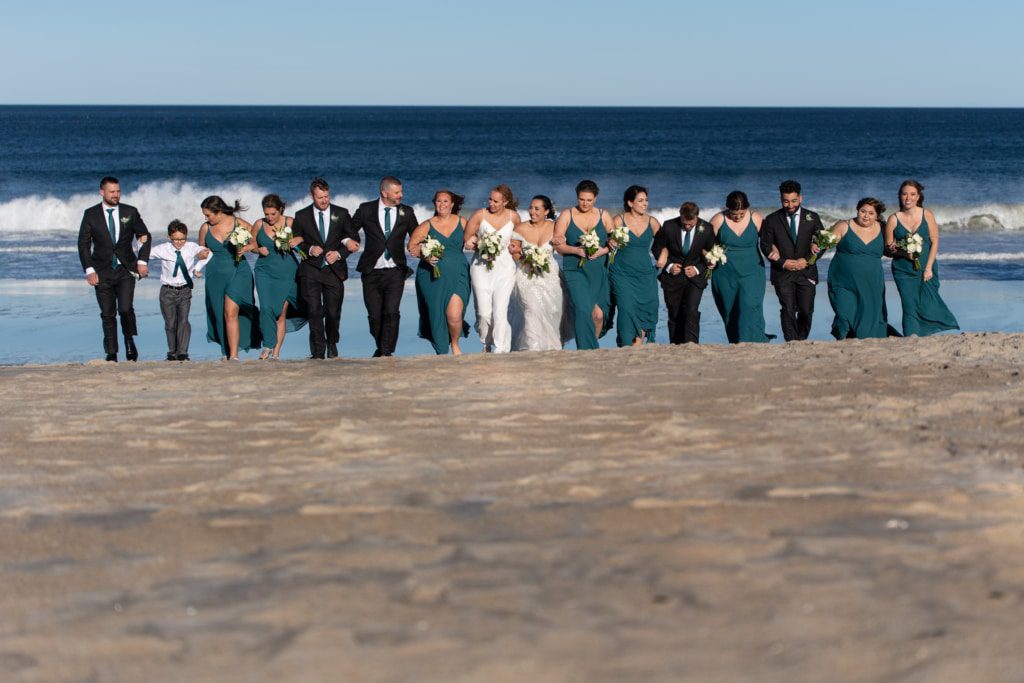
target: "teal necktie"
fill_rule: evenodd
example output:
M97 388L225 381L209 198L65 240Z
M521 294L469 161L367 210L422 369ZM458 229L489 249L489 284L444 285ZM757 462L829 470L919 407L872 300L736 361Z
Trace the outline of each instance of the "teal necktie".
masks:
M116 249L117 237L116 225L113 216L115 209L106 209L108 216L108 227L113 245ZM118 261L115 253L112 257L112 268L115 269L118 265Z
M684 231L685 233L683 244L683 253L687 255L689 251L691 243L691 236L693 231L691 229Z
M797 229L796 214L794 213L789 216L791 232L794 245L795 247L797 240Z
M175 266L172 275L177 276L180 271L185 280L187 285L190 289L193 288L193 281L183 260L180 250L175 250L176 256Z
M318 215L319 233L325 249L326 246L326 236L323 215L323 211L318 211ZM325 257L321 266L322 269L327 267L327 263Z
M385 241L389 239L392 229L391 216L390 212L392 207L385 207L384 231ZM385 261L390 262L392 259L386 245L384 253Z

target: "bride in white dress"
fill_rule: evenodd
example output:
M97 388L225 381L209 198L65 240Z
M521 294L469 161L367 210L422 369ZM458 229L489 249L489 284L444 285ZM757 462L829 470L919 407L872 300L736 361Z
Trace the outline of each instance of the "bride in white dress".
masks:
M503 184L494 188L490 194L487 207L476 211L470 219L465 230L465 248L475 252L470 268L470 274L476 314L476 329L484 346L484 352L510 352L512 337L508 311L517 268L509 247L515 228L520 222L516 201L510 188ZM480 240L493 233L501 235L501 249L493 260L486 259L477 250Z
M513 339L512 350L557 350L563 348L564 343L573 338L571 314L571 307L566 304L559 266L552 252L551 240L554 232L554 210L550 199L542 194L532 198L529 208L530 220L519 225L512 239L522 245L514 250L519 260L519 267L516 272L510 315ZM521 259L522 251L528 245L545 250L550 254L550 272L531 273L531 268Z

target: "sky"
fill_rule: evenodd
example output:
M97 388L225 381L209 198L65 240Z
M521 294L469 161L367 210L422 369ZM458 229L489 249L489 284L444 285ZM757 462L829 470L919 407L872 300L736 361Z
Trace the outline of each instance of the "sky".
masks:
M179 0L170 3L28 0L5 8L0 63L5 64L0 104L195 104L633 106L884 106L1023 107L1024 5L1006 2L892 1L827 2L737 0L733 2L528 0L502 3L457 0L438 3L403 0L331 3Z

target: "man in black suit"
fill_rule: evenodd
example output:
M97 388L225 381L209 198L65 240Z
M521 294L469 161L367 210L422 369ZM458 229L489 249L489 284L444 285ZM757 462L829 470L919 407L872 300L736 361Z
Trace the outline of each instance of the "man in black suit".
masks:
M334 358L338 356L339 329L344 291L344 282L347 278L347 256L360 247L352 230L350 215L346 209L331 203L329 186L323 178L315 178L310 185L312 204L298 211L292 224L293 236L302 238L301 247L307 255L298 268L299 292L306 306L309 324L311 357L315 359Z
M700 301L708 282L704 252L713 246L715 237L711 224L699 218L699 208L693 201L681 204L679 217L666 221L652 243L652 252L662 269L659 276L668 313L668 327L670 344L699 343ZM667 261L662 261L662 251L667 249Z
M370 331L376 342L376 349L372 357L392 356L394 352L399 334L400 308L405 279L413 272L407 265L405 247L408 236L418 224L412 207L402 204L403 188L399 178L388 176L381 180L379 188L380 199L361 204L355 212L352 219L353 233L363 230L365 247L356 267L361 275L364 301L367 309Z
M814 234L824 228L818 215L802 207L801 185L796 181L788 180L779 185L782 208L765 217L760 236L761 250L771 263L770 277L781 305L781 326L786 341L807 339L811 326L818 273L816 265L808 265Z
M138 351L133 340L137 333L133 300L136 277L146 277L148 273L148 257L151 247L150 233L136 208L120 203L120 188L118 179L108 176L100 181L101 203L86 209L83 215L78 240L79 256L88 284L94 287L100 310L103 332L103 343L107 361L117 362L118 347L116 318L119 314L125 342L127 361L138 360ZM132 241L137 238L142 244L137 257L134 251Z

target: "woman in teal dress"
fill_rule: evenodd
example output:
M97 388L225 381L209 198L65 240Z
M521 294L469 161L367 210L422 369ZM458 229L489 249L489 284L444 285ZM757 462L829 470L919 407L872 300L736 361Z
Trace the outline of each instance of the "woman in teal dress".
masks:
M914 180L905 180L899 190L900 211L889 217L885 227L885 246L893 257L891 269L902 303L903 336L927 336L944 330L959 329L958 322L939 295L940 282L936 258L938 250L938 226L933 212L924 208L924 186ZM917 255L919 268L915 268L913 258L896 247L896 242L912 234L920 235L923 242L922 252Z
M561 213L556 221L552 243L557 251L563 255L562 275L573 311L574 321L574 334L578 350L599 349L599 338L606 333L611 323L610 308L610 290L607 261L608 250L607 240L611 219L606 213L594 206L599 189L593 181L583 180L576 187L577 207ZM583 235L592 232L597 235L599 247L595 252L588 255L585 249L579 245Z
M828 270L828 296L835 314L831 332L836 339L858 338L884 338L888 336L885 311L885 287L881 261L884 245L882 220L886 206L876 199L864 198L857 203L857 218L837 222L831 229L839 240Z
M265 217L254 223L254 250L258 255L254 271L256 292L259 300L259 317L263 348L259 359L279 359L281 347L286 333L300 329L306 322L300 311L297 290L296 274L298 265L293 249L302 242L302 237L291 237L285 250L278 247L275 238L275 231L283 227L291 227L292 218L284 215L285 204L277 194L271 194L264 197L262 201Z
M766 283L766 277L762 258L759 249L759 234L763 220L759 213L751 211L747 196L742 191L734 191L727 196L725 210L712 217L711 221L716 237L716 242L726 248L726 262L714 268L711 275L712 291L715 302L724 322L729 343L752 342L767 342L770 338L766 335L763 306Z
M468 337L469 327L463 317L470 298L471 288L468 262L464 253L464 225L459 213L464 197L447 190L440 190L434 196L435 216L417 227L410 236L409 253L415 258L420 259L415 278L417 300L420 319L418 336L431 342L437 355L447 354L450 348L453 355L461 355L460 337ZM429 236L444 245L444 254L440 257L424 257L420 250L420 243ZM433 270L436 265L440 274L434 278Z
M619 347L653 342L658 321L659 301L659 288L656 271L652 264L651 247L654 237L661 228L660 223L648 214L648 193L646 188L634 184L625 191L623 203L624 212L615 219L615 226L625 226L630 232L629 242L624 245L616 244L614 239L609 240L615 258L609 268L609 274L616 329L616 342Z
M231 207L218 196L210 196L203 200L201 207L206 220L199 232L199 244L209 249L212 254L206 267L207 340L220 345L224 359L238 360L239 347L249 350L260 345L259 314L254 298L252 272L243 255L254 247L253 241L239 248L228 243L228 237L237 225L252 232L252 226L234 215L242 209L238 201ZM236 253L242 258L236 259Z

